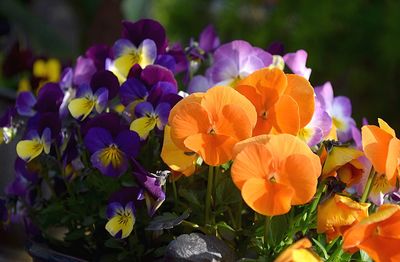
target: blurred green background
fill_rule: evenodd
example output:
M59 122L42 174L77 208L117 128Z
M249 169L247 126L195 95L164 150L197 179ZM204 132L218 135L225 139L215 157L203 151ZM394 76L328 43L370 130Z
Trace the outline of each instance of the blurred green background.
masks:
M313 69L310 81L315 86L328 81L332 82L335 94L349 96L353 103L353 115L359 125L363 116L367 117L371 123L376 123L376 118L381 117L388 121L393 127L400 128L397 111L400 100L399 91L400 85L397 79L400 69L400 1L337 0L333 1L221 0L188 1L184 0L84 0L32 0L28 1L8 0L0 0L0 17L10 25L7 32L1 35L0 44L3 54L15 39L33 48L35 54L58 57L65 63L73 63L76 57L93 43L102 43L111 44L118 38L121 29L120 22L123 19L135 20L146 17L158 20L165 26L170 42L179 41L186 46L191 37L197 37L203 28L210 23L214 25L223 43L236 39L243 39L265 49L272 41L283 41L287 52L292 52L298 49L305 49L309 55L308 66Z

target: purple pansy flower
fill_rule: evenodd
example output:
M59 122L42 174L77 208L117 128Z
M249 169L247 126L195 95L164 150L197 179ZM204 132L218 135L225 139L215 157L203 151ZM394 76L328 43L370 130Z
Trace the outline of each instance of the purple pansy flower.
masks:
M284 61L286 65L290 68L292 72L298 75L302 76L308 80L311 74L311 69L306 67L307 56L307 52L304 50L299 50L294 53L288 53L283 56Z
M128 158L136 157L139 151L139 138L137 133L127 130L121 131L114 139L112 136L106 129L94 127L89 130L84 139L85 145L91 154L91 164L106 176L117 177L123 174L128 168Z
M141 187L145 190L144 194L149 215L152 216L165 200L165 193L162 188L162 183L157 177L152 175L147 171L133 158L131 158L131 162L134 169L132 173Z
M128 39L131 42L136 46L138 46L146 39L151 39L155 44L157 48L157 54L164 54L168 44L166 36L165 30L162 25L158 22L154 20L150 19L142 19L133 23L129 21L123 21L122 24L123 25L122 38Z
M214 51L220 44L220 40L216 32L214 27L211 24L206 27L203 30L200 34L199 39L199 47L204 51L207 53Z
M68 108L72 116L77 119L83 120L95 109L97 113L101 113L105 108L107 104L109 97L109 93L107 89L103 87L98 89L93 93L92 89L87 85L82 85L78 90L75 98L70 101Z
M350 99L346 97L342 96L334 97L333 92L332 86L330 82L326 82L325 84L321 86L315 87L315 92L317 96L324 106L324 110L329 114L332 119L332 126L336 128L337 132L338 140L342 142L348 142L352 137L351 126L355 126L355 122L351 115L352 109Z
M317 96L315 99L315 110L313 116L311 120L305 127L300 130L299 135L310 147L316 145L321 142L324 138L328 136L332 126L332 120L328 113L324 109L322 102L321 102Z

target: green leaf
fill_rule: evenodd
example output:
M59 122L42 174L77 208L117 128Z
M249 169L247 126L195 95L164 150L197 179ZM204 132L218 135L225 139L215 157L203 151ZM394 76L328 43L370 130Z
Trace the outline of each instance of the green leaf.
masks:
M154 231L157 230L170 229L182 223L182 221L188 218L190 214L190 210L186 210L182 215L178 217L176 214L167 212L162 214L162 215L154 217L154 218L149 224L146 230L150 230Z
M373 261L365 251L361 250L360 251L361 261L369 262L373 262Z
M234 242L235 236L236 238L236 233L234 229L225 222L223 221L221 222L220 222L216 225L217 229L218 232L223 239L228 241L230 242Z
M316 239L314 238L312 238L313 242L317 245L323 254L324 258L324 259L328 259L329 257L325 248L323 244ZM318 253L320 253L319 251Z
M109 248L114 249L119 249L123 250L124 249L123 245L124 247L124 242L121 240L116 239L112 238L110 238L104 242L104 245Z

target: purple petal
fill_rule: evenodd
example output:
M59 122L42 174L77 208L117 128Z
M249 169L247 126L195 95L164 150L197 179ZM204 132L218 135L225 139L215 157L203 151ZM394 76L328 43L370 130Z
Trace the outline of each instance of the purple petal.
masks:
M228 58L217 60L214 64L210 69L210 73L212 81L212 82L217 84L226 81L231 82L238 78L240 73L239 70L240 70L239 65L235 60ZM224 84L228 85L231 83L225 83Z
M152 114L154 113L154 109L152 104L148 102L140 102L135 108L135 113L136 117L140 118L141 117L145 116L147 114Z
M20 92L16 100L16 107L18 114L20 114L22 116L32 116L36 113L34 109L33 108L36 103L36 99L34 95L30 92Z
M247 42L242 40L236 40L231 42L230 42L220 46L219 48L215 50L214 55L214 60L218 62L221 58L222 59L228 58L239 62L241 60L249 55L253 51L253 47Z
M103 154L105 149L101 149L97 151L91 156L91 161L92 165L100 171L103 175L113 177L117 177L123 174L128 168L128 163L125 154L121 151L122 155L118 156L118 161L119 159L118 165L115 166L111 163L105 166L102 161L101 158L102 154Z
M73 79L73 77L74 73L72 68L70 67L69 67L65 69L64 70L62 74L60 79L61 79L59 83L60 87L64 92L70 88L72 87Z
M128 79L133 78L138 79L142 78L140 76L143 70L140 66L139 64L136 64L132 66L128 74Z
M15 107L10 107L12 106L8 107L4 113L0 118L0 127L10 127L12 125L12 121L14 117L15 117L17 112Z
M124 207L120 204L122 203L116 202L112 202L107 205L106 213L107 219L110 219L115 216L119 213L123 213L124 211Z
M176 86L175 86L169 82L166 82L163 81L159 82L152 87L146 100L154 105L158 104L161 99L165 96L169 94L176 94L177 92Z
M61 126L61 122L58 113L48 112L50 113L39 113L37 114L33 117L29 119L28 124L28 129L31 130L36 130L40 133L41 133L47 128L51 129L51 133L52 139L58 140L60 136Z
M182 96L179 96L181 95L171 93L163 96L162 97L159 101L159 103L164 103L164 102L169 104L171 108L175 106L181 99L182 101Z
M111 144L113 143L113 139L111 135L106 129L102 128L94 127L89 130L86 135L84 139L84 143L90 153L93 153L107 147Z
M175 65L173 70L167 67L169 69L175 73L175 74L179 74L177 73L188 71L188 67L189 63L186 55L184 50L180 44L176 43L175 44L169 47L167 54L172 56L173 57L175 61Z
M112 112L110 113L103 113L98 115L91 119L89 119L81 125L82 133L83 136L86 136L87 133L91 128L96 127L102 128L106 129L109 133L111 133L113 137L116 137L122 130L129 129L129 127L128 123L123 122L123 119L116 113Z
M109 199L109 203L116 202L120 203L122 206L126 206L129 202L133 202L134 206L135 205L139 204L139 202L142 192L141 194L141 189L137 187L122 187L122 188L112 194L111 195Z
M188 86L187 91L190 94L198 92L206 92L211 86L210 82L206 77L199 75L197 75L192 78Z
M34 161L27 163L23 160L21 158L17 158L15 161L14 165L14 169L17 176L21 176L23 177L32 183L37 183L39 179L38 172L40 168Z
M151 197L155 199L157 203L160 203L165 200L165 194L159 182L156 177L152 176L133 158L131 158L132 164L134 171L132 172L133 176L137 179L138 183L144 188Z
M163 130L164 126L167 124L169 115L171 108L169 104L167 103L161 103L156 107L155 111L156 115L158 115L160 123L160 126L158 123L157 126L159 130Z
M162 66L168 69L173 72L175 72L175 68L176 64L174 57L171 55L166 54L164 55L159 55L154 63L155 64Z
M92 59L81 57L78 57L74 72L73 79L73 83L76 85L89 84L92 77L97 70L97 69Z
M141 78L143 82L146 86L151 87L160 81L169 82L174 85L177 90L177 83L172 72L166 68L163 67L158 65L149 65L143 70L141 74Z
M37 101L36 106L35 104L35 109L39 112L45 113L46 112L54 112L58 113L63 100L64 94L59 85L60 84L54 83L46 83L40 90L38 94Z
M154 20L148 19L142 19L134 23L127 21L122 21L123 26L122 37L130 40L135 46L139 46L143 41L145 39L150 39L154 41L157 47L157 53L161 54L165 53L165 50L167 46L167 42L165 30L161 24Z
M6 187L5 191L7 195L10 195L24 197L28 192L28 188L30 184L29 181L22 176L17 175L11 183Z
M208 25L207 27L203 29L204 30L200 33L199 40L199 47L205 51L206 52L210 52L217 48L220 44L220 41L213 26L212 25Z
M97 97L96 101L96 105L95 107L97 112L100 113L106 108L108 101L108 95L109 93L107 89L105 88L100 88L95 92L94 96Z
M92 78L90 84L94 92L98 89L104 87L108 89L109 94L109 100L111 100L117 95L119 88L119 84L118 79L112 72L105 70L100 70L95 73Z
M81 98L87 96L92 96L93 94L93 92L90 86L91 85L86 84L82 84L84 85L80 85L77 90L75 97L77 98Z
M117 58L125 54L131 50L134 49L136 50L138 46L135 46L132 42L127 39L118 39L114 44L112 48L113 53L115 58Z
M121 86L120 91L120 95L121 103L126 106L132 102L139 99L144 99L147 95L147 89L142 82L134 78L130 78L125 81Z
M362 141L361 132L359 128L357 128L357 126L353 125L355 126L351 126L351 131L352 137L355 143L355 145L357 149L362 150Z
M322 102L324 110L326 110L329 114L331 111L334 95L333 97L333 90L332 86L330 82L327 82L320 86L315 87L315 93L319 100Z
M140 139L137 133L133 131L128 130L124 130L116 137L115 142L118 146L118 148L122 150L126 155L129 158L133 158L137 156L139 152L140 146Z
M99 44L91 47L86 51L85 56L93 61L95 66L96 66L97 70L101 70L105 69L105 61L106 59L111 57L111 50L109 46L101 44Z
M300 75L307 79L309 79L311 73L311 69L306 67L307 57L307 52L304 50L298 50L297 52L293 53L289 53L283 56L286 65L290 68L293 73Z
M337 116L349 117L351 116L352 108L350 99L347 97L342 96L338 96L333 99L332 110L332 115Z

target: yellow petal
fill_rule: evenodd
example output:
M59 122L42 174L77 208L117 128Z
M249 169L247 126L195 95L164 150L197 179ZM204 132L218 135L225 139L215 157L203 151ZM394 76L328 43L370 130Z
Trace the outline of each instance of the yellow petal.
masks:
M133 65L139 62L139 58L138 56L135 60L135 57L137 57L132 55L128 53L121 56L114 61L114 65L119 72L125 77L127 76L130 70Z
M394 137L396 136L395 132L383 119L379 118L378 119L378 123L380 128L388 133Z
M182 172L184 175L189 176L195 171L195 162L198 156L198 155L194 153L188 154L176 146L171 139L170 130L170 126L165 126L163 147L161 153L161 157L164 162L173 170L178 172Z
M77 119L83 116L81 120L84 120L92 111L95 105L95 101L92 100L85 97L81 98L72 99L70 103L69 102L68 108L72 116Z
M61 65L59 61L55 59L49 59L47 62L47 73L48 81L51 82L55 82L59 80L60 76L61 69Z
M150 117L143 117L136 119L132 122L130 126L130 130L137 132L141 139L146 139L150 131L154 129L156 125L157 121L156 118Z
M333 147L331 151L329 152L323 168L322 175L326 175L336 170L347 163L362 156L363 156L363 152L353 148L343 147Z
M133 228L135 221L133 216L130 212L131 217L128 218L124 221L127 223L122 223L121 220L121 216L119 215L112 217L107 223L105 227L108 232L113 236L114 236L120 231L122 231L122 235L121 238L125 238L129 236L133 229Z
M17 144L16 149L18 156L28 162L40 155L44 148L44 146L39 142L41 141L33 140L22 140Z

